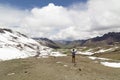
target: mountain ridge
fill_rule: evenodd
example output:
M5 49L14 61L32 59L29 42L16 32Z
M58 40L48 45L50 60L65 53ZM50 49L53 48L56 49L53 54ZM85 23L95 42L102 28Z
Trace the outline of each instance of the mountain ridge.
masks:
M56 56L66 56L64 55L59 52L54 52L52 51L53 49L49 47L45 46L34 40L19 32L11 30L11 29L0 28L0 60L4 60L17 59L21 58L36 57L41 57Z
M99 36L92 38L84 40L75 40L71 41L65 40L51 40L47 38L44 38L43 38L41 42L45 44L46 43L46 44L50 43L47 41L50 41L56 45L56 46L60 46L57 48L64 48L62 47L67 48L71 48L83 46L92 46L90 45L95 46L110 45L115 45L115 44L120 42L120 32L110 32L108 33L107 33L101 36ZM46 39L46 41L45 43L45 39Z

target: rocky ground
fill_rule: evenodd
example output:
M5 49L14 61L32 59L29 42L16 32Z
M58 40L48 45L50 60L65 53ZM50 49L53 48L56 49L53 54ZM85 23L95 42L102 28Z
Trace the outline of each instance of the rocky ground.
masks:
M85 56L80 56L79 54L76 58L76 65L72 63L71 62L71 56L61 57L56 57L58 58L53 57L47 58L35 58L19 59L7 61L1 61L0 64L0 80L120 80L120 68L112 68L101 65L100 63L96 63L92 60Z

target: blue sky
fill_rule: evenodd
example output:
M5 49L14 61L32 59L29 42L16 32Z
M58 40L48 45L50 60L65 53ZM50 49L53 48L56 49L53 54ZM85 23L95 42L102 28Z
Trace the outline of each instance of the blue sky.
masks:
M16 7L23 9L30 9L34 7L42 7L48 5L50 3L54 3L56 5L63 6L67 6L71 5L75 3L83 2L87 2L87 0L0 0L0 3L3 4L4 4Z

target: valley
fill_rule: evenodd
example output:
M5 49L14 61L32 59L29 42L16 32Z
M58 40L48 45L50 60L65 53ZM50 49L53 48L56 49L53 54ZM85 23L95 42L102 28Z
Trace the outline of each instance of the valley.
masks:
M119 80L120 76L120 41L119 39L120 33L109 33L102 36L86 40L65 41L53 41L49 39L45 38L42 38L32 39L21 33L13 31L9 29L0 29L0 61L0 80ZM71 49L73 48L77 49L76 58L76 62L75 64L71 62ZM114 37L115 36L116 36L118 37Z

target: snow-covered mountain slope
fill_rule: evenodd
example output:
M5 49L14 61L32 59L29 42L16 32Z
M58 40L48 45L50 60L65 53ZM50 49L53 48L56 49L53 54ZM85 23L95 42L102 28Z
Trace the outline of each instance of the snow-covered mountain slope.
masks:
M4 29L0 28L0 60L8 60L13 59L24 58L34 56L44 56L42 55L47 56L49 55L52 56L52 51L51 53L52 49L51 48L44 46L43 46L34 40L30 38L29 38L23 34L22 34L18 32L13 31L9 29Z

